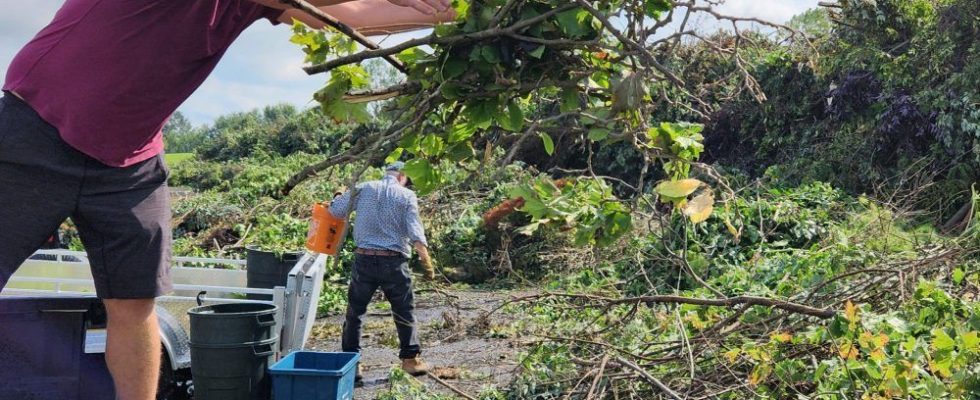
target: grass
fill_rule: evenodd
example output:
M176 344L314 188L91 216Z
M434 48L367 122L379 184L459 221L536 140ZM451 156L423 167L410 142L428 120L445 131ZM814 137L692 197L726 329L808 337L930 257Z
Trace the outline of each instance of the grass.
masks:
M194 154L192 153L174 153L172 154L165 154L165 160L168 166L173 167L180 163L193 158Z

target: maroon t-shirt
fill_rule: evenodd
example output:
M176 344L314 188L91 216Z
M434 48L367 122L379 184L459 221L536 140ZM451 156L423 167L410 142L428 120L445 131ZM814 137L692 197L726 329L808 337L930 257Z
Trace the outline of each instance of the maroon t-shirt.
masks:
M65 141L78 150L108 165L121 167L135 164L159 154L163 147L161 129L168 118L205 80L232 42L252 23L265 17L274 22L282 12L247 0L66 0L52 22L20 51L9 66L3 88L17 93L49 123L56 127Z

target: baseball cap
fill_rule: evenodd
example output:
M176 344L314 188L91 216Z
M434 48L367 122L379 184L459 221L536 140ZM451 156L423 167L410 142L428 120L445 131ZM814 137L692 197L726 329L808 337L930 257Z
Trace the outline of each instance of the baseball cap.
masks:
M396 161L396 162L390 164L385 167L385 171L391 171L400 172L404 169L405 165L405 163L400 161Z

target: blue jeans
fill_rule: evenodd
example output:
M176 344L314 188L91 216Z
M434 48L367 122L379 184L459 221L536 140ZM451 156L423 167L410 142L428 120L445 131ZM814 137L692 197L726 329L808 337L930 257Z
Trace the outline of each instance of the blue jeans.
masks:
M348 294L348 306L343 330L342 345L343 352L361 352L360 341L363 316L366 314L368 305L377 289L380 288L391 305L392 315L395 321L400 343L399 358L415 358L420 352L417 325L413 314L414 308L414 294L412 288L412 281L407 259L400 256L379 256L356 254Z

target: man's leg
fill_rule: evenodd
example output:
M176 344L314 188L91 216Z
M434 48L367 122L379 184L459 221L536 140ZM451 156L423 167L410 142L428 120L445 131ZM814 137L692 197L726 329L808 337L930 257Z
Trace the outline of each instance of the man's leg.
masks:
M10 95L5 95L0 101L0 290L6 285L10 277L19 267L60 225L69 215L74 208L82 177L77 172L82 162L67 149L54 128L47 124L26 104Z
M357 254L355 259L351 274L351 280L348 292L348 302L342 336L342 351L347 352L361 352L360 341L362 322L363 316L367 313L367 308L378 286L377 282L373 277L372 271L375 267L368 256Z
M384 267L389 273L388 278L382 288L388 301L391 305L393 317L399 337L400 345L399 359L414 359L421 351L416 322L414 316L414 295L412 287L412 281L407 261L399 257L386 257Z
M107 345L107 362L114 379L118 400L153 400L155 396L160 365L160 352L161 346L153 299L170 291L172 287L170 279L170 246L171 238L169 190L166 185L167 173L161 156L131 167L121 168L110 168L91 160L86 164L86 178L76 210L72 217L78 227L79 234L89 256L97 292L105 302L108 314Z
M155 312L155 301L151 299L104 299L108 316L106 358L109 369L115 383L118 400L150 400L155 399L160 366L161 344L157 319Z

